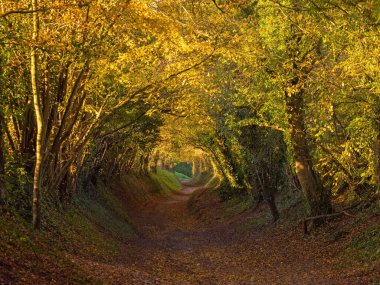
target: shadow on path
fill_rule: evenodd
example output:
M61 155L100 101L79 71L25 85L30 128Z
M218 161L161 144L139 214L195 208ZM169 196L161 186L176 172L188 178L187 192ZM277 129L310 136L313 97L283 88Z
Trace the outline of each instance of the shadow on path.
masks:
M329 258L324 251L318 250L318 245L302 240L304 238L297 232L286 232L280 226L272 227L272 231L243 231L235 224L205 224L190 213L187 204L188 200L192 193L201 187L185 185L182 190L166 198L156 198L143 207L135 210L131 215L139 233L139 238L128 244L123 244L119 258L112 260L108 263L83 260L84 266L95 276L104 280L106 284L203 284L207 285L216 284L284 284L362 284L358 280L353 283L342 276L338 278L330 268Z

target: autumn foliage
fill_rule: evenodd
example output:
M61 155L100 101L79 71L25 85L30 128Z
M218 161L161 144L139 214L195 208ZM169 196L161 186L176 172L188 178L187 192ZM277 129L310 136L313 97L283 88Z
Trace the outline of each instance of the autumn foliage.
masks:
M32 224L34 229L41 229L48 224L48 209L65 209L73 205L80 196L91 197L99 184L111 186L126 175L134 175L156 181L163 171L172 179L171 173L185 165L186 172L178 175L185 178L192 176L192 185L204 185L215 190L221 202L247 199L250 209L264 202L269 206L273 222L281 219L282 209L277 197L299 192L303 218L309 217L313 228L357 206L367 209L378 203L380 179L380 3L375 0L354 1L332 0L299 1L295 0L274 0L242 1L207 0L192 1L104 0L92 1L2 0L0 4L0 208L6 215L19 218ZM180 188L180 184L171 180L169 188Z

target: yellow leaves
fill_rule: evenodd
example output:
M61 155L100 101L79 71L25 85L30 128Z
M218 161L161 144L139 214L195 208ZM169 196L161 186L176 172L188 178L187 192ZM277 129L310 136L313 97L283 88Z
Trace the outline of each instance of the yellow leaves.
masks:
M146 116L151 117L157 112L157 111L153 109L149 109L146 113Z

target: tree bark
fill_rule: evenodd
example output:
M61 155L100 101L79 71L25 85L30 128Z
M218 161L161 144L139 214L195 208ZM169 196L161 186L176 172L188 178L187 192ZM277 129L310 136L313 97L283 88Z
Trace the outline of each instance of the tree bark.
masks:
M257 202L259 202L263 200L267 203L270 209L272 217L274 222L278 220L280 217L280 215L276 204L274 192L267 188L270 184L266 185L265 186L265 180L267 180L266 182L270 182L266 179L265 178L262 171L260 174L259 171L258 167L254 167L256 175L257 183L252 182L254 186L256 183L256 186L258 190L255 198L256 198ZM265 171L266 173L269 171ZM261 178L260 176L261 173Z
M304 32L297 23L306 20L302 16L301 0L292 0L291 3L294 8L293 16L293 20L290 24L289 36L286 42L286 50L287 58L291 60L291 66L287 71L290 77L285 84L285 94L286 112L288 120L291 142L293 149L296 174L309 207L310 214L315 216L332 212L331 200L329 192L325 189L319 176L314 169L311 154L308 145L305 122L304 98L305 94L305 88L304 86L306 77L313 69L313 61L317 55L312 52L317 47L305 47L303 43L305 36Z
M332 209L329 192L324 188L320 178L313 168L312 158L308 147L304 120L305 120L303 97L304 90L302 89L292 92L286 91L286 109L290 131L291 140L294 154L295 168L297 177L301 185L302 190L309 206L311 215L318 215L332 213ZM295 90L298 82L298 77L292 84L290 90Z
M0 111L0 212L4 209L5 199L6 191L3 179L4 179L5 171L5 163L4 144L4 132L5 126L4 116L1 110Z
M377 117L375 120L377 134L376 139L374 145L375 160L374 163L374 170L373 181L378 187L379 189L380 183L380 114L379 116L380 111L377 111Z
M38 65L36 45L38 40L39 34L39 23L38 12L34 12L32 20L33 26L32 40L31 55L31 81L33 97L34 113L35 113L37 130L36 142L35 155L35 163L33 183L32 220L34 230L35 229L40 229L41 225L41 211L40 207L41 185L41 175L42 153L42 149L43 123L41 105L38 89ZM32 10L37 11L38 5L37 0L32 0Z
M269 205L273 220L273 221L277 221L280 217L280 215L275 201L275 197L274 194L269 194L268 197L264 198L268 205Z

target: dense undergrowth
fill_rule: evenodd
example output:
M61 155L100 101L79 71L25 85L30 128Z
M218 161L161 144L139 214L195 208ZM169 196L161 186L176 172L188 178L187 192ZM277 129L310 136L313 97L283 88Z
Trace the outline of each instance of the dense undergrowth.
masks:
M116 255L120 247L120 242L125 242L136 237L135 229L127 214L135 204L141 204L147 201L153 195L168 195L170 191L180 190L181 185L173 173L165 170L159 170L149 177L130 175L126 175L110 186L99 179L96 184L86 188L79 193L73 203L69 205L64 209L58 209L51 203L45 203L45 210L43 228L41 232L35 231L31 228L30 223L17 214L12 215L4 213L0 217L0 284L41 284L76 284L101 283L87 275L75 260L74 256L90 257L95 260L106 259Z

